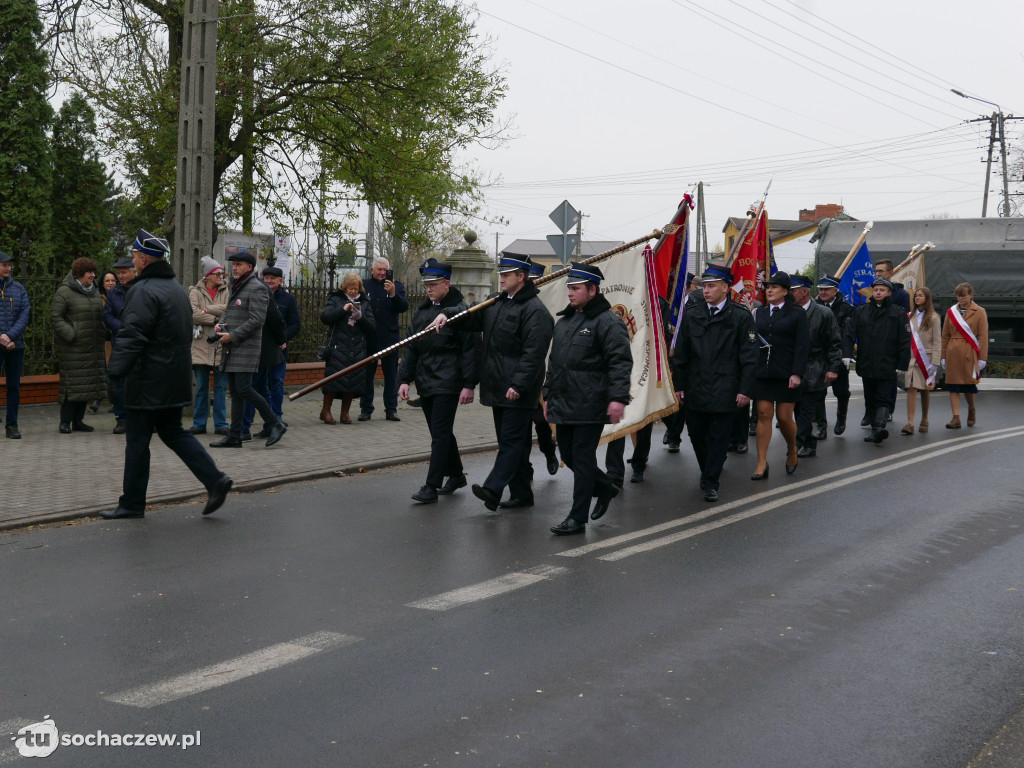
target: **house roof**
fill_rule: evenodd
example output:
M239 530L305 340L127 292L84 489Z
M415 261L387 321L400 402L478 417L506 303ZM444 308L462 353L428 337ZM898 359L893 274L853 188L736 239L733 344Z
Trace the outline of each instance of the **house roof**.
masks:
M528 256L532 258L553 259L557 258L554 250L546 239L518 239L501 249L501 253L510 256ZM582 240L581 245L581 257L585 258L599 254L617 247L623 245L624 241L592 241Z
M793 220L773 219L769 217L770 238L774 241L780 241L811 232L818 226L815 222ZM722 231L726 231L730 223L738 230L742 229L747 217L729 217Z

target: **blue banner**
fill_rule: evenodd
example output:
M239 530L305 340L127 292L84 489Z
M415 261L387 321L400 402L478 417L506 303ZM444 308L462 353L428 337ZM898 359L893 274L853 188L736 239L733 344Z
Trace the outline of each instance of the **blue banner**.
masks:
M672 329L678 324L685 304L685 300L689 287L688 275L689 253L689 228L687 224L685 233L685 237L678 267L678 276L676 282L674 295L672 296L668 321Z
M869 289L875 278L874 267L866 242L860 248L841 278L839 289L847 303L858 305L867 303L868 297L860 293L860 289Z

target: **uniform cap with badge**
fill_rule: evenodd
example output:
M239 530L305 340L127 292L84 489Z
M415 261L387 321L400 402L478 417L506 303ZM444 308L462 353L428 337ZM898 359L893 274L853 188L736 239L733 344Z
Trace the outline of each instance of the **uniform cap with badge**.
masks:
M599 268L593 265L576 262L571 262L566 284L571 285L590 282L598 286L604 278L603 274Z
M450 280L452 273L452 267L449 265L434 258L428 258L419 268L422 282L429 282L441 280Z
M150 233L143 229L140 229L132 246L132 251L137 251L152 257L159 258L164 258L170 250L167 240L158 237Z
M522 271L529 275L533 262L528 256L523 258L503 255L500 260L497 272L501 274L516 271Z
M704 272L701 277L701 282L706 283L719 281L723 281L731 286L734 279L730 268L722 264L708 264Z

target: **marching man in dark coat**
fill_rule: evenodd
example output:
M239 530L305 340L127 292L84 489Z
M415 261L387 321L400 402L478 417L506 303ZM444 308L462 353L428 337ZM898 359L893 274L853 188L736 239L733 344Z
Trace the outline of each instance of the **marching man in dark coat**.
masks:
M816 457L817 434L814 428L814 419L819 409L823 411L828 385L834 382L840 369L845 370L842 360L840 333L834 314L827 308L811 300L811 281L808 276L792 275L792 290L795 305L806 312L809 327L810 345L807 365L802 379L800 397L796 407L798 458Z
M845 301L843 295L838 291L839 279L826 274L819 278L817 286L818 290L817 303L830 309L835 317L841 338L847 320L854 310L853 305ZM840 435L845 431L850 394L849 372L845 366L841 366L837 375L831 384L833 394L837 400L837 410L833 434ZM827 423L824 400L818 405L815 417L815 436L817 440L824 440L827 434Z
M596 266L572 262L567 280L569 305L558 314L560 318L554 327L552 351L543 391L547 421L556 425L559 451L564 463L574 474L573 502L569 516L550 530L557 535L584 533L588 516L595 521L603 516L618 490L609 476L598 467L596 453L604 425L621 421L625 407L629 403L632 357L627 329L600 291L603 274ZM590 506L591 497L597 497L591 513Z
M140 229L132 249L132 257L138 274L127 296L108 368L109 377L124 378L127 419L123 493L115 510L101 512L106 519L144 518L150 466L150 443L153 432L181 459L210 494L202 514L209 515L221 506L232 486L232 480L220 470L192 434L181 428L182 409L192 403L191 345L192 341L192 311L188 295L175 279L175 274L165 259L169 249L166 241Z
M717 501L721 473L726 459L731 430L737 408L746 408L750 401L759 355L759 345L752 314L743 306L729 300L729 287L735 283L731 271L725 265L709 264L702 277L703 298L689 306L684 314L672 360L672 373L678 399L686 407L686 425L701 472L700 485L706 501Z
M483 355L479 365L481 403L491 408L499 448L492 471L482 485L473 484L472 491L491 512L499 507L512 508L533 506L529 457L532 447L531 432L533 411L540 396L554 320L539 296L539 290L528 278L532 261L503 255L498 266L500 291L494 303L460 320L458 330L462 332L483 331ZM448 318L458 313L447 307L431 324L430 328L444 328ZM501 497L506 486L511 496L502 504Z
M405 347L398 375L398 397L408 401L410 383L415 382L431 437L431 456L425 484L411 497L421 503L435 503L439 494L447 495L467 485L453 429L458 405L472 403L477 380L476 365L478 333L460 333L454 326L424 336ZM410 336L423 330L444 310L449 309L459 312L467 308L461 293L450 285L451 267L431 257L419 268L428 298L414 313L409 332Z
M888 437L887 422L891 412L890 388L895 386L898 371L905 371L909 365L911 346L911 334L908 317L901 307L892 302L892 283L882 277L877 277L872 285L873 300L857 307L847 322L843 336L843 360L848 367L856 349L857 372L862 378L867 415L871 418L871 434L863 439L867 442L880 443Z

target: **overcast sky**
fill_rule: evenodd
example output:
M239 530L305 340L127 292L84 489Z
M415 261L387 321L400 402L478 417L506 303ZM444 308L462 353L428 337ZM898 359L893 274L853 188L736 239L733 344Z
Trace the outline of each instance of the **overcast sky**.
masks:
M989 123L964 123L995 108L951 94L951 88L1000 104L1004 113L1024 114L1024 0L845 1L733 0L546 0L477 0L479 33L490 38L495 60L508 78L508 94L500 112L515 118L507 146L473 152L473 163L497 182L487 190L487 215L509 220L503 227L478 222L481 243L490 253L517 238L542 238L557 231L546 215L565 198L584 214L584 239L631 240L667 222L685 192L705 182L709 245L720 244L726 217L741 216L774 177L767 204L770 218L797 219L799 209L840 202L856 219L913 219L934 214L980 217ZM988 215L998 215L1000 178L994 174ZM1023 133L1024 121L1006 124L1014 136Z

